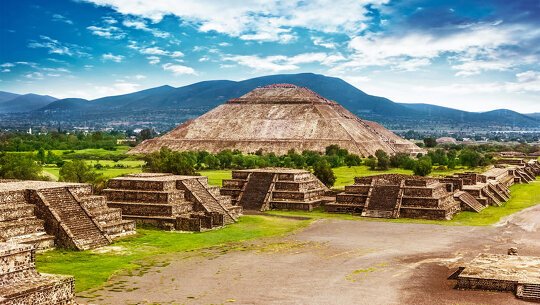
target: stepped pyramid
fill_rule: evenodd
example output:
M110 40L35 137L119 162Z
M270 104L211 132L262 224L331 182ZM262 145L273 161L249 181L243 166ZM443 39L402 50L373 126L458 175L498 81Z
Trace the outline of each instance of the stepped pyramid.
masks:
M40 274L36 271L35 264L35 248L30 245L23 245L12 243L6 243L0 242L0 305L24 305L28 304L37 305L71 305L76 303L73 301L74 295L74 279L70 276L66 276L46 274Z
M121 209L123 218L136 221L142 224L150 224L166 230L202 231L236 222L241 212L241 207L231 206L231 197L220 195L218 187L210 186L206 176L183 176L164 173L140 173L109 179L108 188L102 191L107 198L107 203L110 208Z
M150 153L166 147L176 151L203 150L215 153L225 149L237 149L245 153L254 152L261 149L265 152L273 152L277 154L286 154L291 148L297 151L310 150L323 152L328 145L336 144L352 153L366 157L381 149L390 154L401 152L412 154L423 152L418 146L398 136L376 123L362 120L336 102L329 100L306 88L288 84L277 84L257 88L239 98L232 99L195 119L184 123L161 137L144 141L129 153Z

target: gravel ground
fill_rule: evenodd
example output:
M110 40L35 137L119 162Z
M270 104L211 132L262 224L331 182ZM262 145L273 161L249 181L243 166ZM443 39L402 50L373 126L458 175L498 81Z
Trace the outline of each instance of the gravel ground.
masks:
M527 304L510 293L475 291L461 291L453 289L454 281L446 280L458 267L481 252L494 253L505 253L509 247L518 247L520 255L540 256L540 205L505 218L495 226L482 227L444 226L363 221L323 220L316 222L304 230L290 236L215 248L194 253L184 253L162 258L163 267L154 267L136 276L118 275L105 287L92 293L93 298L79 298L80 303L99 304L324 304L494 304Z

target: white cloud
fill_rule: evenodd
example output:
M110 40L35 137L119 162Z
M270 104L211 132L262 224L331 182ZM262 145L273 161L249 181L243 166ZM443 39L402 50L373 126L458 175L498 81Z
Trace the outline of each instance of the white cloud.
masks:
M145 21L143 20L131 19L127 19L122 22L124 26L133 28L147 32L151 33L153 36L161 38L166 38L170 37L170 33L160 31L156 29L149 28Z
M148 62L153 65L156 64L160 63L160 57L156 56L149 56L146 58L150 61Z
M115 83L111 86L94 86L94 91L91 96L108 96L125 94L133 92L137 90L140 85L135 83L120 82L116 83Z
M105 61L112 61L118 63L122 62L125 57L121 55L114 55L111 53L107 53L102 55L102 59Z
M230 55L222 57L224 61L232 61L238 64L252 68L256 70L278 72L295 70L299 69L301 64L314 63L319 63L323 65L330 66L345 59L340 53L332 54L321 53L304 53L289 57L281 55L273 56L261 57L253 55Z
M63 22L72 25L73 23L73 21L69 19L62 15L58 14L53 14L52 19L54 20L52 21Z
M126 33L124 32L119 28L115 26L108 26L104 27L94 26L88 26L87 29L91 31L93 35L99 36L108 39L118 40L123 38L126 37Z
M325 48L332 49L336 49L337 47L336 43L326 40L321 37L311 37L313 44L317 46L321 46Z
M168 53L168 52L158 47L149 47L147 48L143 48L139 50L141 54L152 55L167 55Z
M261 0L229 1L197 0L169 1L137 1L115 0L85 0L94 4L111 7L122 14L151 19L155 22L159 22L166 15L174 15L180 17L182 21L193 25L203 32L214 31L247 40L272 41L279 41L285 43L293 40L297 37L290 31L296 27L325 32L354 34L363 30L370 19L366 5L380 6L386 4L389 0L321 0L267 1Z
M82 52L83 48L75 44L65 43L56 40L44 35L40 35L41 41L32 40L28 45L29 48L43 48L48 49L48 53L51 54L63 55L72 56L76 55L77 56L90 56L89 54L83 51Z
M15 64L8 62L1 64L0 67L4 68L8 68L16 66L15 65Z
M188 74L191 75L196 75L196 73L194 69L190 67L182 65L169 63L167 63L162 65L162 67L165 71L169 71L173 73L175 76Z
M4 68L0 71L3 73L11 72L11 69L7 68Z
M102 18L103 22L110 25L118 23L119 22L115 19L111 17L107 16Z
M25 75L26 78L36 80L42 80L44 77L43 73L39 72L33 72Z

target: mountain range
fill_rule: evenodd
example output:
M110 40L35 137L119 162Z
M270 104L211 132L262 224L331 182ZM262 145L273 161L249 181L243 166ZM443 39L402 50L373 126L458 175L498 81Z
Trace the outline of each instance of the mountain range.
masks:
M199 115L231 98L239 97L257 87L275 83L289 83L309 88L325 97L338 102L350 111L363 118L378 121L394 129L419 127L428 128L465 128L469 127L492 128L540 128L540 116L536 114L527 115L506 109L502 109L485 112L470 112L427 104L407 104L394 102L386 98L370 95L339 78L310 73L286 74L265 76L239 81L222 80L204 81L181 87L162 86L123 95L105 97L93 100L88 100L76 98L58 99L48 96L41 96L32 94L18 95L6 92L0 92L0 113L25 113L24 117L33 121L48 120L77 123L83 121L87 124L98 121L104 125L114 121L117 125L119 120L131 127L144 121L146 125L159 124L164 128L170 128L182 121Z

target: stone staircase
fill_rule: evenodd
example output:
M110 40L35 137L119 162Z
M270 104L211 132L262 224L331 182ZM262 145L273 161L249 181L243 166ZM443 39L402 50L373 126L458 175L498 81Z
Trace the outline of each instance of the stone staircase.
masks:
M522 293L521 298L525 300L531 301L540 302L540 284L524 284Z
M397 185L376 185L371 188L369 196L361 215L365 217L386 218L399 218L399 209L401 204L402 188Z
M74 281L73 277L56 275L40 274L35 270L35 261L34 263L35 250L32 246L10 243L0 243L0 305L71 305L75 304L73 300L74 296Z
M240 206L241 206L246 210L261 210L265 206L265 202L268 198L267 193L271 191L270 189L274 179L274 174L270 174L262 172L254 172L250 174L244 189L238 201Z
M481 191L484 196L488 197L491 205L497 206L501 206L503 202L496 196L488 186L485 186Z
M135 227L135 221L122 219L122 209L118 208L108 208L105 196L97 196L87 195L83 197L78 197L77 199L81 204L89 213L91 217L100 228L102 232L105 232L112 240L125 236L136 234Z
M0 241L6 241L24 244L33 245L37 250L42 250L54 247L54 236L49 235L45 232L44 221L37 218L35 212L35 206L27 202L24 191L17 191L13 192L0 193Z
M194 200L208 212L215 212L224 215L224 220L225 224L229 224L233 223L237 221L237 216L231 210L235 208L232 205L229 207L226 206L221 202L223 198L217 197L204 185L197 179L185 179L179 181L186 189Z
M98 225L67 188L52 188L42 189L37 191L48 208L65 231L71 240L72 246L79 250L85 250L108 245L111 239L101 231Z
M505 202L509 200L509 197L498 188L495 184L489 183L488 182L488 187L491 192L502 202Z
M466 192L462 191L456 191L458 192L454 193L454 198L459 201L461 205L461 209L466 211L467 210L476 212L480 212L487 207L483 205L479 202L473 196Z

